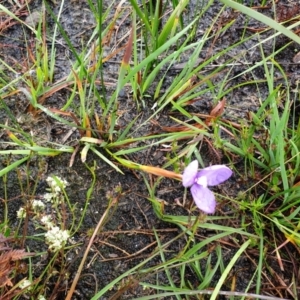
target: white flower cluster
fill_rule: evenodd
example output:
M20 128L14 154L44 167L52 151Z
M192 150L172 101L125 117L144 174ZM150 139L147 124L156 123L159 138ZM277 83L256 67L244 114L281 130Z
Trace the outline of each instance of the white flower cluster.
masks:
M32 283L30 280L25 279L20 283L19 288L24 289L28 287L28 290L29 290L33 287L29 287Z
M67 241L70 236L67 230L62 230L58 228L60 227L54 226L45 234L46 243L49 245L49 250L53 252L55 252L59 250L64 247Z
M70 235L68 231L59 229L55 221L55 216L54 218L54 222L52 216L45 213L46 206L44 202L40 200L31 200L31 207L30 211L34 213L32 220L39 220L40 224L42 224L47 231L45 234L45 241L49 246L49 251L55 252L63 248L65 245ZM51 202L54 212L53 217L58 211L58 205L64 200L63 189L68 185L67 181L57 176L58 177L48 177L46 180L50 188L49 191L51 192L44 194L44 201ZM17 212L17 218L22 219L26 217L26 211L25 207L21 207Z
M59 204L62 202L63 198L62 189L64 189L68 184L69 183L65 180L57 176L56 179L56 180L53 178L49 176L46 180L50 188L50 193L45 193L44 195L44 199L48 202Z
M31 290L32 290L33 286L29 286L33 283L30 280L26 279L25 279L19 284L19 288L22 289L26 289L27 287L28 291ZM38 300L46 300L46 299L43 295L39 295L37 299Z
M45 210L45 204L40 200L33 200L32 203L32 207L34 212L37 213Z
M51 228L55 225L53 224L51 215L44 215L40 220L42 224L44 224L46 228L50 229Z
M44 211L45 209L45 204L40 200L33 200L31 203L31 207L33 211L35 214L39 214L39 213ZM18 211L17 212L17 218L20 219L24 219L26 216L26 209L24 207L20 207Z
M24 207L21 207L17 212L17 218L22 219L26 217L26 211Z

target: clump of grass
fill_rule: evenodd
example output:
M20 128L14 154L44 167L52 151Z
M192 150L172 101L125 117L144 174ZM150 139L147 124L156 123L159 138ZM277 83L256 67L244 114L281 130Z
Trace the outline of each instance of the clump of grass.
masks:
M20 166L26 163L29 171L29 162L36 157L72 153L71 165L80 148L82 163L86 161L91 152L120 173L126 167L159 176L154 179L143 175L153 209L158 217L166 223L174 224L182 231L178 236L165 242L161 241L154 228L156 248L147 258L96 292L92 299L103 297L116 285L119 289L112 298L116 299L133 287L153 295L140 298L145 299L173 296L177 299L193 299L194 295L210 295L210 299L216 299L218 295L267 299L262 288L264 282L272 282L274 271L274 261L283 272L288 255L294 265L299 265L287 246L289 244L299 250L299 228L299 124L293 111L298 97L291 98L292 90L287 74L276 60L276 55L284 50L286 46L274 51L277 35L282 34L299 43L299 37L291 30L295 25L286 27L254 10L234 1L220 0L225 4L211 22L202 29L201 39L194 41L201 20L214 4L211 0L187 23L185 13L191 3L187 0L175 1L169 6L161 1L140 4L132 0L128 6L112 3L105 11L101 0L95 2L88 1L89 7L95 17L96 25L85 47L78 51L60 23L64 2L60 4L58 17L47 4L35 29L1 4L0 8L7 16L31 30L36 40L35 48L30 48L25 72L20 77L18 71L3 60L1 72L18 75L15 80L6 76L1 79L1 107L9 117L0 126L4 130L6 139L0 153L6 157L7 166L0 170L4 185L3 210L4 221L0 231L6 238L13 234L25 250L27 240L35 240L46 249L40 253L48 256L48 262L37 278L33 276L33 257L28 260L29 267L20 281L17 272L9 279L7 263L3 271L4 283L1 291L3 296L12 295L39 298L46 294L47 282L52 281L54 288L49 296L53 298L59 293L60 282L64 280L69 266L65 258L67 251L73 248L68 242L81 228L96 181L95 166L89 167L93 182L86 193L86 201L81 218L76 215L76 206L68 196L64 181L55 175L50 181L51 203L39 203L35 198L37 183L43 174L40 170L31 193L26 199L21 179L20 184L24 203L18 213L19 223L17 229L11 227L9 216L8 175L15 171L21 177ZM205 216L187 205L188 194L182 195L181 212L172 214L166 209L166 201L156 195L164 177L181 180L180 172L192 157L197 158L203 168L213 160L229 163L235 171L236 180L242 179L248 187L234 195L222 191L216 195L220 204L217 216ZM65 126L75 128L80 134L79 140L72 146L47 142L42 143L20 124L6 100L16 94L24 94L28 105L26 112L34 117L43 114ZM219 36L231 28L235 19L219 27L221 16L228 6L259 21L277 31L261 37L259 33L243 36L239 41L199 60L204 49L212 49ZM226 107L230 109L230 101L226 100L233 92L246 85L256 85L260 103L256 112L250 113L249 120L231 120L225 113ZM59 32L74 57L67 76L55 82L55 45ZM110 213L114 211L118 198L122 194L120 190L116 197L109 198L107 209L94 229L66 299L71 299L93 242ZM259 41L251 48L261 52L261 60L246 68L238 75L234 74L234 68L244 54L231 56L231 52L254 38ZM134 153L162 145L169 149L163 167L145 166L134 160ZM136 106L136 116L123 127L118 126L121 108L120 95L125 88L131 89ZM124 14L132 18L131 24L124 34L125 43L105 56L103 47L111 44L114 27ZM112 91L106 92L103 63L124 50L117 81L113 84ZM245 257L253 262L253 273L244 291L237 292L235 266ZM284 286L286 294L270 284L275 299L297 294L297 275L294 269L291 278L292 287ZM66 101L58 108L48 107L46 99L62 89L69 89ZM195 101L209 96L212 100L212 106L207 114L196 113L193 108ZM45 10L56 23L49 50L47 45L49 38L46 28ZM178 60L188 55L189 59L168 85L170 72ZM138 130L153 123L161 132L140 134ZM171 255L166 254L171 246L183 240L183 248ZM160 117L163 111L171 115L169 125L160 124ZM270 39L274 40L272 53L265 54L264 45ZM42 209L47 204L56 218L47 219ZM252 76L251 80L231 86L231 83L245 75ZM258 81L253 74L260 66L266 77ZM142 110L147 110L148 116L140 125L136 124ZM14 260L14 253L10 250L0 258ZM224 58L224 63L209 68L219 57ZM33 224L41 231L29 233L29 225ZM62 264L57 276L53 276L58 260ZM259 92L264 83L267 88L267 97ZM202 151L206 146L211 154L207 159ZM281 84L276 83L275 74L281 74ZM151 267L147 264L158 258L160 262ZM61 236L59 246L51 238ZM254 251L258 259L249 258L250 251ZM230 247L231 255L226 259L226 247ZM26 177L28 191L30 174L28 170ZM201 236L201 230L206 230L210 235ZM9 290L7 285L12 282L16 285ZM30 281L29 286L24 285L25 277ZM160 283L161 278L167 279L165 284ZM276 259L269 259L274 253ZM118 8L112 13L115 4ZM252 286L256 286L254 295Z

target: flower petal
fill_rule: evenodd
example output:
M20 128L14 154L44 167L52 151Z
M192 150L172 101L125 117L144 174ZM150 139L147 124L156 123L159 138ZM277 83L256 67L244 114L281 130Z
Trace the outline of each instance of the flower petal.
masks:
M194 184L197 175L198 167L198 162L199 161L195 160L191 162L185 169L182 176L182 183L184 187L188 187Z
M219 184L225 181L229 178L231 177L232 173L233 173L231 169L224 165L214 165L203 169L199 172L197 174L197 178L204 177L206 177L208 186L214 186Z
M194 184L191 188L191 192L196 205L199 209L208 214L213 214L215 211L216 203L214 194L207 188L197 184Z

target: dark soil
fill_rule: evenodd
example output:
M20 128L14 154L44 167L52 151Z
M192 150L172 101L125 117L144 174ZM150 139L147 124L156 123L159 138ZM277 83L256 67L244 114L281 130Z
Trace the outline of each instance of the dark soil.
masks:
M9 203L9 218L12 232L17 225L16 212L33 193L35 198L41 198L47 189L46 178L50 175L60 176L70 183L66 190L70 201L77 204L77 216L85 206L88 190L92 183L92 175L88 168L95 166L96 183L82 226L71 242L77 247L71 247L64 256L57 259L57 272L66 276L61 278L54 276L47 284L47 299L65 299L66 294L71 285L93 230L106 209L109 200L117 201L117 205L110 212L104 226L99 233L92 247L84 269L72 299L89 299L98 291L131 268L148 258L157 245L154 228L162 244L181 234L180 228L159 218L156 214L151 203L148 199L148 191L145 185L142 174L121 167L124 175L117 172L90 152L85 164L81 163L79 152L70 168L71 154L64 154L53 157L33 157L15 171L8 173L7 187ZM258 47L249 50L259 41L257 36L213 62L207 68L207 72L222 65L232 57L236 58L234 66L227 65L222 69L231 70L231 78L226 89L226 110L223 117L238 123L248 118L249 112L257 110L261 99L265 99L269 91L264 83L259 84L259 95L256 86L247 85L238 87L227 93L230 88L250 80L265 80L263 66L255 68L251 74L239 75L251 65L262 59ZM25 95L20 92L3 100L0 109L0 123L4 124L12 118L16 118L22 130L34 135L35 142L46 145L50 142L60 143L71 129L46 115L40 114L34 116L28 113L28 101ZM79 51L88 40L96 23L87 3L83 1L75 1L67 0L62 14L61 23L74 47ZM33 34L27 29L16 23L2 31L0 38L1 45L0 58L21 74L28 70L27 48L34 40ZM227 8L220 19L220 27L236 18L236 23L219 36L209 47L205 48L200 57L202 61L219 51L232 45L241 39L241 34L251 35L253 29L261 28L263 25ZM153 105L151 89L145 107L138 108L129 90L124 89L120 97L120 127L125 126L140 113L136 126L136 136L144 136L153 132L162 131L157 125L139 126L153 113L150 109ZM197 211L189 212L192 203L190 194L185 207L180 207L176 201L182 203L183 187L176 180L163 179L157 189L157 197L165 201L165 213L173 215L199 214ZM150 290L143 290L138 281L169 283L164 273L143 275L138 273L134 278L129 278L109 291L104 299L131 299L154 292ZM231 278L235 277L235 291L246 291L260 257L256 249L252 249L242 256L233 270ZM274 283L262 282L262 291L271 296L273 287L282 286L282 279L287 285L292 282L295 271L289 263L284 261L284 271L280 270L274 255L270 255L268 263L271 269L265 271ZM70 62L75 60L68 46L61 37L56 45L57 62L54 82L70 74ZM292 59L299 49L298 45L292 44L275 57L287 73L292 84L299 80L300 68ZM144 165L161 166L166 162L166 155L163 147L153 146L147 150L131 155L130 159ZM233 178L216 190L233 197L253 183L250 179L239 178L237 174ZM207 114L222 97L217 90L191 105L190 112ZM116 83L122 54L105 63L105 81ZM66 87L45 100L44 106L60 109L70 93ZM220 11L221 4L217 1L199 24L199 32L195 37L200 39L202 30ZM218 163L229 163L221 151L217 159L208 145L203 145L202 152L206 158L205 164ZM186 242L186 236L182 236L173 242L165 253L167 260L179 254ZM43 268L52 257L50 252L42 259L38 257L33 259L33 277L37 278L43 272ZM238 242L223 243L224 265L228 263L238 249ZM42 252L41 244L32 240L21 241L19 245L31 252ZM171 113L166 109L159 114L157 120L160 125L170 126L174 125L170 119ZM188 54L170 71L170 75L165 84L165 88L175 77L182 64L189 59ZM193 270L189 270L187 280L195 290L199 284ZM73 146L77 145L80 134L75 131L65 143ZM17 158L1 156L0 170ZM197 237L199 241L215 233L203 229L198 232ZM47 13L47 28L50 37L55 22ZM30 3L31 11L40 11L42 6L41 1L34 1ZM126 33L131 22L126 22L118 32L117 40ZM272 40L263 45L266 56L273 52ZM146 264L146 268L161 263L161 258L157 256ZM217 89L220 85L223 74L222 72L212 80ZM290 41L283 37L277 39L277 48L281 47ZM221 215L227 210L226 203L218 206L217 215ZM115 87L107 84L105 91L107 99ZM180 282L180 274L172 270L173 282ZM2 142L9 140L5 131L1 128L0 137ZM186 12L186 21L194 15L192 5ZM29 13L25 6L19 17L24 20ZM13 9L11 1L0 1L6 8ZM289 254L293 257L300 255L289 245ZM57 16L59 5L48 3ZM0 197L4 199L4 184L0 182ZM274 12L269 8L261 11L271 16ZM291 299L291 295L283 290L281 296ZM10 149L6 144L0 143L0 149ZM228 285L222 290L230 290L232 281L228 281ZM243 162L237 161L235 166L238 168L243 166ZM278 5L283 11L284 1L279 1ZM260 35L260 40L268 36L269 32ZM153 183L157 178L146 175ZM250 1L254 7L260 1ZM29 222L28 230L35 230ZM6 73L6 77L11 78L14 74ZM255 292L255 287L250 287L249 292ZM228 221L226 226L236 226ZM217 93L220 99L212 99ZM278 77L278 86L283 81ZM278 244L285 239L282 235ZM286 14L291 14L290 10L286 9ZM8 109L12 112L12 116L8 115ZM30 181L26 179L30 172ZM20 274L17 279L25 276Z

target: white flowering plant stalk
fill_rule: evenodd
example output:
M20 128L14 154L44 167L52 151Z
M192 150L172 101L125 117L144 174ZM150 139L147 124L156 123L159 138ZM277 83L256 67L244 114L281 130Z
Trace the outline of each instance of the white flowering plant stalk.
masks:
M49 186L49 190L48 188L49 193L45 193L44 195L44 199L48 202L50 202L57 205L62 203L64 199L64 190L68 184L68 182L60 177L56 176L57 177L52 177L48 176L46 180Z
M58 251L63 247L64 247L67 242L67 241L70 236L69 232L66 230L62 230L58 227L56 226L54 226L50 228L45 235L46 242L49 246L49 250L53 252L57 252Z
M70 232L65 229L60 229L65 227L62 215L63 207L65 207L65 199L67 199L64 189L68 186L68 182L60 177L56 176L51 177L49 176L46 180L49 187L48 192L44 194L41 200L34 199L25 207L21 207L17 212L17 218L21 221L27 217L27 211L30 211L30 214L33 215L32 221L33 220L37 221L36 227L44 229L46 231L45 236L45 243L49 246L48 249L51 252L56 252L62 249L66 244L70 236ZM46 207L51 208L51 214L46 213Z
M27 240L34 239L35 244L26 243L25 247L30 247L38 245L37 248L30 249L36 257L43 257L43 274L46 275L36 277L32 268L35 264L32 262L28 263L24 263L25 271L22 271L23 276L17 278L17 280L13 277L8 278L7 284L14 284L16 288L16 292L29 299L46 299L45 295L51 293L46 287L48 282L43 282L44 278L56 280L57 276L60 271L65 269L69 262L67 255L69 249L75 247L76 241L69 239L80 226L76 222L80 223L86 210L78 217L75 213L76 206L72 204L65 189L69 184L64 178L57 176L50 176L46 178L47 187L43 191L46 193L38 195L35 191L30 195L25 195L24 200L24 204L17 210L16 214L18 226L15 232L15 237L21 237L25 236ZM18 271L9 273L21 275ZM59 268L56 265L58 259L60 261ZM45 260L47 262L44 266Z

